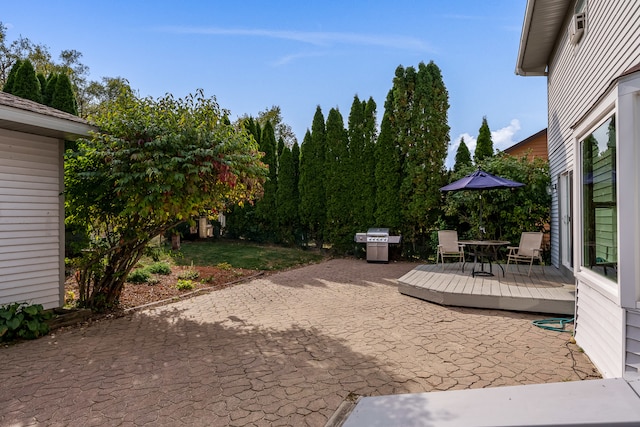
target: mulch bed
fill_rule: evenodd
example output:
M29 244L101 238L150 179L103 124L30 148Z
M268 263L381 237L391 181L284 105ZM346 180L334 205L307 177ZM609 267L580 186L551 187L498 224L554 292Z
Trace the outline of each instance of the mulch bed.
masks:
M156 303L168 303L177 299L193 296L205 290L216 290L221 289L248 278L253 277L261 273L260 271L237 268L223 269L217 267L179 266L173 266L171 274L165 275L156 274L152 275L158 283L126 283L120 298L120 303L117 311L128 311L137 307L146 306ZM190 290L179 290L176 286L179 274L187 270L195 270L199 273L198 278L193 280L194 288ZM72 274L66 281L65 292L73 292L77 299L78 287L76 281Z

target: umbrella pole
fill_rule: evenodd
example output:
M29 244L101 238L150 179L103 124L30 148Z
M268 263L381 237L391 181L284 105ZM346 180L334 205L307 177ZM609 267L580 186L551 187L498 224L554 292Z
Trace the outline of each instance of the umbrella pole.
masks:
M485 230L483 226L483 200L481 192L480 192L479 196L480 200L480 209L479 228L479 234L480 240L483 240L485 232Z

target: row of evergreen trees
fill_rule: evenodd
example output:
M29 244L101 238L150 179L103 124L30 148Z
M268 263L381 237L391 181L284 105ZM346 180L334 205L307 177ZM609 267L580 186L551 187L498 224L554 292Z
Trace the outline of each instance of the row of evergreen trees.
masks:
M262 127L252 117L244 121L245 127L256 139L265 155L264 160L270 167L269 181L264 185L264 195L251 206L233 207L227 215L227 231L230 236L247 238L255 240L330 247L340 253L350 253L358 248L353 241L356 232L364 232L370 227L386 227L403 236L403 252L407 255L425 256L431 249L430 236L442 212L442 197L439 188L446 183L448 176L445 166L449 138L448 113L448 95L440 70L434 62L416 67L398 67L386 100L379 135L376 124L376 104L372 98L365 102L354 96L346 127L341 112L333 107L325 118L321 108L317 107L310 130L306 132L302 144L289 147L281 141L276 141L271 123L267 123Z
M1 91L26 99L31 100L74 115L78 114L76 101L71 82L67 74L63 73L52 73L47 76L41 73L36 74L35 70L31 62L27 59L18 59L11 69L4 85Z

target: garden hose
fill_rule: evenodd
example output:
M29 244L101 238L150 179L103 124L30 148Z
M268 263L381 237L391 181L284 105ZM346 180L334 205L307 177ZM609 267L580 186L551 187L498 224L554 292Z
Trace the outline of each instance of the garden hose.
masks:
M534 325L543 329L555 331L560 332L573 332L569 330L565 330L565 325L568 323L573 323L576 318L553 318L549 319L537 320L531 321ZM551 326L556 325L558 326Z

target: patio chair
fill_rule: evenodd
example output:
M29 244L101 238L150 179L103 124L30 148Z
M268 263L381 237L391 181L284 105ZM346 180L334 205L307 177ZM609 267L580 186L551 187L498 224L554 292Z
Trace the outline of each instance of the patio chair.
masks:
M515 262L517 267L517 262L529 262L530 266L528 272L528 276L530 276L533 260L537 258L541 264L542 258L541 254L543 234L542 232L523 232L521 235L520 243L518 247L510 246L507 247L508 251L507 260L507 271L511 262Z
M464 245L458 242L458 238L457 231L453 230L440 230L438 233L438 241L437 258L436 262L441 261L442 263L442 268L444 271L444 257L453 258L457 258L459 262L464 263Z

